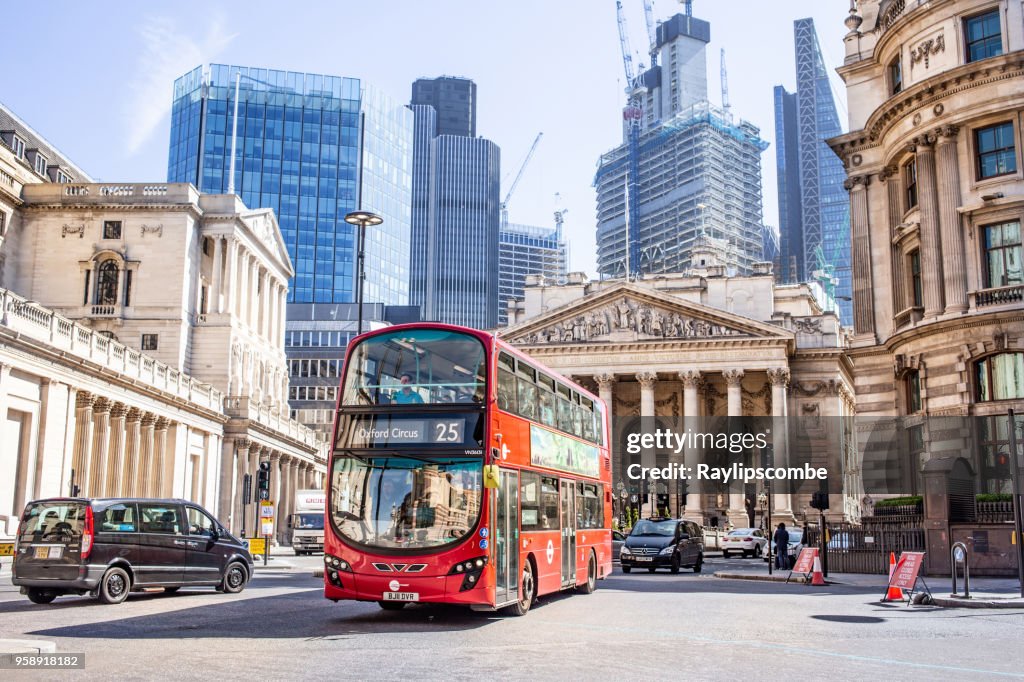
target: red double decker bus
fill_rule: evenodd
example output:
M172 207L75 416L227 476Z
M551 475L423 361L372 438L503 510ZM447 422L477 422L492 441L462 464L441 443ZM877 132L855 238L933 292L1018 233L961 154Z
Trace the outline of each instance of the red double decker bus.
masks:
M611 479L606 408L597 397L523 355L492 335L468 328L426 323L390 327L360 336L349 345L341 384L328 480L325 537L325 598L376 601L385 609L399 609L411 602L459 603L481 610L505 609L518 616L526 613L537 596L571 588L588 594L611 570Z

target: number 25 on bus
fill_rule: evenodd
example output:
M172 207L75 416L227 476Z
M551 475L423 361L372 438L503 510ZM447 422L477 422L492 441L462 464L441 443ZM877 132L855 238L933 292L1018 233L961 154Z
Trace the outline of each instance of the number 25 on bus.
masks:
M478 610L506 609L510 614L525 615L538 595L571 589L589 594L611 570L611 475L606 408L596 396L531 360L492 335L468 328L423 323L391 327L361 335L350 344L344 367L330 463L325 541L325 598L376 601L385 609L397 609L414 602L463 604Z

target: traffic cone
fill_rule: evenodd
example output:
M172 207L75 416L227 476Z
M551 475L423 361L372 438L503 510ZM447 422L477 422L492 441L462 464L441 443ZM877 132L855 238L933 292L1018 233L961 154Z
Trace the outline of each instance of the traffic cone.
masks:
M903 590L894 586L889 585L887 593L883 601L903 601L904 597ZM890 552L889 579L890 584L896 568L896 561L895 552Z
M820 558L815 556L813 564L811 586L826 586L826 582L824 581Z

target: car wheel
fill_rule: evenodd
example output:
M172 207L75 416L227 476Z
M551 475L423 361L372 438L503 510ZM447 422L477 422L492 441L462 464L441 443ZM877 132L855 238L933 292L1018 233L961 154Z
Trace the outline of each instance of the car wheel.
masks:
M742 556L745 558L751 556L752 552L751 550L746 550L746 549L742 551Z
M506 609L507 613L514 616L524 616L529 610L532 605L535 593L535 583L533 569L531 562L527 560L524 565L520 586L519 599L516 603Z
M56 592L46 590L34 587L28 589L27 597L32 603L39 604L48 604L54 601L57 596L58 596Z
M406 606L407 602L401 601L378 601L380 608L387 611L397 611L402 609Z
M597 568L596 559L592 552L588 565L587 582L576 588L578 593L585 594L591 594L596 590Z
M649 573L653 573L652 574L656 572L656 568L655 567L652 567L648 568Z
M675 554L672 559L670 569L671 573L678 574L680 570L680 558L678 554Z
M632 571L632 567L627 565L620 566L623 573L628 574Z
M130 578L124 569L117 567L113 567L108 569L101 579L98 594L100 601L107 604L115 604L122 603L126 598L130 590L131 584Z
M164 589L164 593L167 594L173 594L177 593L180 589L180 586L175 586L173 587L165 587Z
M723 549L722 555L723 559L728 559L730 555L728 551L724 551Z
M762 554L762 546L759 544L754 546L753 554L754 558L759 558Z
M693 567L693 573L700 573L702 569L703 559L703 555L699 554L696 562Z
M238 593L242 591L246 585L247 575L245 568L238 562L231 562L225 571L222 581L222 588L224 592L231 593Z

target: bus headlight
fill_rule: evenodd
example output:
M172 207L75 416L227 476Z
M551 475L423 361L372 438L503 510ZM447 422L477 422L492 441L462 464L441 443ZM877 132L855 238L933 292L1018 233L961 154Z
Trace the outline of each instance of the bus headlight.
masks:
M488 558L485 555L460 562L454 565L448 575L464 575L462 583L460 587L460 591L465 591L476 587L479 581L483 571L488 562Z
M335 556L325 554L324 558L325 564L325 570L329 572L331 570L348 572L352 572L352 566L345 560Z

